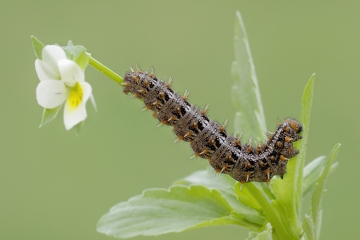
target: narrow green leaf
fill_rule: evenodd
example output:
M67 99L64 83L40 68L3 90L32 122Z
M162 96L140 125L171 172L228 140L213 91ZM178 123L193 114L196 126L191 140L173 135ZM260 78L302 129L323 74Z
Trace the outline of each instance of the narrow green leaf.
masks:
M90 100L93 106L95 111L97 111L97 107L94 96L92 93L90 96Z
M311 192L311 191L315 186L323 170L324 166L326 162L326 156L321 156L315 159L305 166L304 170L303 189L303 196L304 196ZM338 165L338 162L336 162L331 165L330 172L331 173L335 170Z
M277 198L276 200L271 201L270 205L272 208L274 212L276 212L277 215L284 227L292 238L296 239L296 238L298 235L298 229L293 225L291 221L289 221L289 215L287 206L285 206L281 200L282 199ZM276 231L276 230L277 229L273 230Z
M31 37L33 49L36 57L37 57L37 59L41 60L42 58L42 49L43 49L45 45L39 40L34 36L32 35Z
M321 206L325 185L332 164L338 153L341 144L336 144L333 148L330 154L327 159L326 164L312 194L312 207L311 205L312 210L313 222L315 226L315 233L316 239L319 239L320 235L320 231L322 214L322 210Z
M303 223L303 228L304 232L306 235L306 239L311 240L315 240L315 229L313 221L311 216L310 216L306 214Z
M307 139L309 128L310 113L313 93L314 79L314 74L309 80L305 88L302 99L302 112L300 121L303 125L302 139L295 143L295 148L299 149L299 154L294 158L290 159L287 165L286 173L283 180L279 179L275 179L271 182L271 186L273 191L279 198L287 209L289 220L294 228L301 229L301 223L300 219L302 196L302 187L303 169L305 158ZM276 227L273 225L274 229Z
M270 223L267 223L264 230L260 232L251 232L249 233L249 237L245 240L272 240L272 227Z
M304 195L310 192L310 191L317 181L322 171L325 164L326 156L321 156L315 159L305 166L304 170L303 183L303 195Z
M320 239L320 235L322 223L322 216L323 210L321 209L319 209L317 217L317 222L313 224L315 224L315 235L316 239ZM311 210L313 211L312 207Z
M81 122L80 122L73 127L75 129L76 133L76 135L79 135L81 131L82 130L84 125L84 121L83 121Z
M44 108L41 122L39 128L52 121L57 115L61 107L61 105L52 109L50 109Z
M121 238L127 238L140 235L150 236L154 236L171 232L180 232L192 228L221 225L234 224L241 225L253 229L259 229L256 225L248 222L237 215L232 213L233 210L224 197L216 190L210 190L205 187L197 185L188 187L182 186L174 186L168 189L153 189L145 190L142 195L136 196L125 202L120 203L116 205L106 214L102 217L98 223L97 230L102 233Z
M239 133L242 132L242 137L246 140L250 138L254 138L257 140L264 140L265 138L266 126L265 117L261 100L260 92L254 64L252 58L248 39L243 21L240 12L236 11L235 34L234 42L235 50L235 60L232 65L231 71L234 80L234 84L232 88L232 94L233 102L238 112L235 114L235 131Z
M303 139L297 145L299 152L297 160L294 178L296 185L294 189L296 201L297 212L298 218L301 213L301 201L303 194L303 172L305 163L306 151L307 142L310 122L310 117L313 98L315 74L313 74L309 80L305 88L302 99L302 109L300 121L303 126Z

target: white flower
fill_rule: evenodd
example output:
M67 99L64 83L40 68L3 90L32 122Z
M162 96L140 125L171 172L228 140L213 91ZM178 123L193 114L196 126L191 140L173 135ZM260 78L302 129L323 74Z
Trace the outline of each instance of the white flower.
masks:
M35 62L35 66L37 74L40 80L36 90L36 95L38 103L43 107L49 109L55 108L61 105L65 102L64 113L64 120L65 128L68 130L86 119L87 115L85 106L87 101L92 95L92 89L90 84L85 81L84 73L78 65L74 61L67 59L64 50L60 47L53 45L46 45L42 51L42 60L37 59Z

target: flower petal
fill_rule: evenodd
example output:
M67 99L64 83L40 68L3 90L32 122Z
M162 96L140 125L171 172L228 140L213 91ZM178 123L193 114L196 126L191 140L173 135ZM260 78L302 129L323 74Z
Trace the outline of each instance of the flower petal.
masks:
M71 101L70 96L67 100L64 109L64 124L66 129L68 130L70 129L79 123L85 120L87 116L86 107L86 103L90 97L92 92L92 89L90 84L86 82L80 82L78 87L81 87L82 95L82 99L80 103L74 109L74 104L69 101Z
M67 59L63 59L58 62L58 66L60 73L62 81L64 81L66 85L72 87L74 86L76 82L84 82L85 80L84 73L81 69L77 64L76 62Z
M64 50L60 47L55 45L48 45L44 47L42 51L42 60L48 64L52 69L57 69L58 67L58 61L62 59L66 59L66 54Z
M66 130L69 130L77 124L85 120L87 116L86 109L86 105L84 104L79 105L76 109L77 110L72 110L69 105L70 104L66 103L64 109L64 123Z
M52 80L60 80L60 76L57 70L56 69L52 69L47 63L41 60L37 59L35 61L35 66L38 77L41 80L39 81Z
M83 90L83 99L84 105L89 99L91 95L92 97L92 88L90 84L86 82L81 82L78 84L80 84Z
M45 108L54 108L62 104L67 99L69 94L69 90L66 87L62 81L54 80L49 80L45 81L41 81L38 85L36 91L36 97L39 105L40 105Z

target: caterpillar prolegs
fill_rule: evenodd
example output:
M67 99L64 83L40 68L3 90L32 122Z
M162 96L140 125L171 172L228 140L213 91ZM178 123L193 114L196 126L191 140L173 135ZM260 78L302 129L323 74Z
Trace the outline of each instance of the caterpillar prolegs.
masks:
M165 83L159 79L152 73L144 73L139 70L127 72L124 78L124 93L133 93L135 97L143 99L146 108L152 110L155 117L163 124L172 126L174 132L177 136L179 140L183 140L189 142L196 156L207 159L216 172L227 174L236 180L242 183L251 182L269 182L272 177L276 175L283 177L286 171L286 166L289 159L295 156L298 152L293 145L294 142L302 138L299 134L302 130L302 125L295 120L289 118L279 125L275 132L268 136L268 142L254 146L250 143L242 144L239 138L230 135L225 131L225 126L207 118L206 110L201 110L187 101L187 92L183 97L173 91L170 86L170 81Z

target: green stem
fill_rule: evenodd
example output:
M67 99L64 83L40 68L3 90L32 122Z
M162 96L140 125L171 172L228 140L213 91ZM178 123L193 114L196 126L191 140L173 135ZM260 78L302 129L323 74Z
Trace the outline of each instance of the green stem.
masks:
M277 214L264 195L261 191L255 184L250 183L245 186L245 187L249 188L248 189L257 201L262 208L268 221L270 222L273 227L275 232L281 240L282 239L291 239L290 235L287 231Z
M124 79L113 71L95 59L93 57L89 56L89 64L96 69L107 76L114 81L122 86L124 86L123 83L124 83Z

